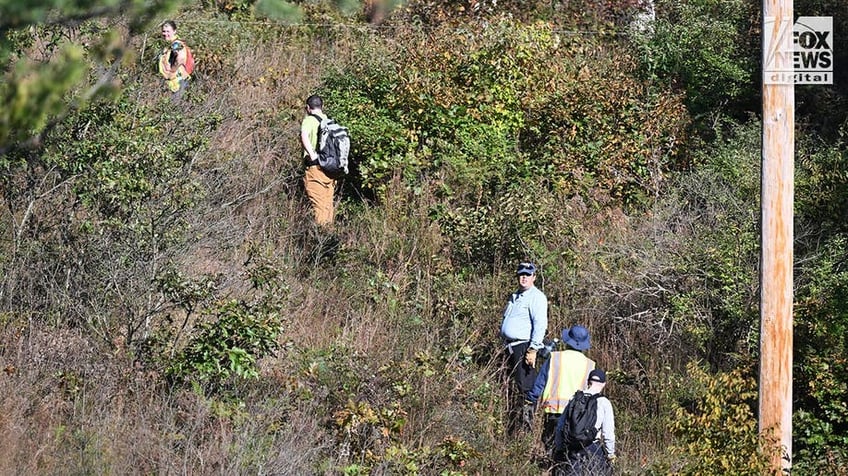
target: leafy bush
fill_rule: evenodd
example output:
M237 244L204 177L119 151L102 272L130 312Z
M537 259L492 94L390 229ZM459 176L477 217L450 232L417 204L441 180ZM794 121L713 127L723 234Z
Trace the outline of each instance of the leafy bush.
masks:
M682 140L686 117L677 97L657 92L633 79L633 63L626 57L584 39L563 38L547 23L522 24L500 16L481 29L444 25L431 32L428 47L409 48L405 45L423 45L425 34L409 27L398 29L398 37L373 53L368 61L356 63L325 77L325 92L334 99L340 117L348 119L353 136L364 138L358 156L365 188L380 188L397 173L411 185L430 178L437 180L447 197L476 205L498 196L509 183L545 176L554 186L579 194L595 187L611 188L628 201L641 195L655 196L667 170L675 165L674 145Z
M753 412L757 394L754 380L745 376L741 369L726 373L710 374L693 362L687 366L687 382L681 385L692 394L676 408L675 419L670 424L672 430L681 441L669 448L670 460L655 466L652 470L659 474L692 475L715 475L734 474L756 476L769 473L771 457L779 448L774 441L761 438L758 433L757 420Z
M817 474L830 472L848 465L848 407L844 404L848 397L848 362L844 357L848 343L845 338L848 315L845 311L848 300L848 275L845 268L848 237L844 219L846 178L845 139L828 142L815 133L805 132L797 137L795 255L797 264L795 274L795 354L794 379L795 411L794 415L796 466L801 473Z
M167 104L140 105L129 99L134 90L131 86L113 102L97 101L86 111L75 111L53 127L40 152L15 149L2 180L8 185L3 192L8 204L17 250L17 266L4 275L4 285L27 291L12 293L16 307L44 310L38 318L60 324L85 325L108 343L119 337L127 344L149 329L150 317L157 305L149 287L162 264L169 261L186 240L188 210L195 206L202 195L191 169L192 160L205 149L210 134L219 124L215 115L195 117L174 113Z
M659 0L654 2L657 16L649 35L635 37L643 50L642 65L649 78L685 90L686 103L694 117L700 118L701 125L722 115L743 119L747 113L759 107L759 102L752 101L759 96L753 86L759 82L753 80L757 72L751 66L759 63L759 36L750 26L760 12L754 3L741 0Z
M457 206L446 206L433 209L432 216L439 224L444 234L452 237L452 257L456 262L473 268L499 262L514 262L530 257L546 265L551 273L555 273L558 267L558 257L568 253L559 246L569 243L576 218L564 214L568 207L563 204L563 195L551 195L544 186L529 180L504 191L499 199L490 205L481 205L477 207Z
M700 166L675 178L670 201L677 210L671 219L680 222L674 225L694 230L687 240L682 233L678 240L685 248L674 267L679 271L679 284L672 301L673 317L683 328L684 334L703 354L711 364L723 369L732 368L756 354L759 319L757 285L757 263L759 259L759 224L756 218L759 214L760 148L760 126L753 122L736 128L733 135L699 151L692 157Z
M848 122L839 128L839 139L830 141L812 131L798 133L796 137L796 170L795 189L797 217L801 250L814 250L818 241L817 235L839 235L848 231L842 212L848 205L848 161L845 160L848 153Z
M848 372L848 342L845 337L848 329L848 270L844 269L848 237L838 235L831 237L804 268L799 278L802 284L797 292L796 317L796 353L800 358L795 364L796 411L794 415L795 432L797 444L795 448L801 471L821 474L845 466L848 461Z
M678 97L635 79L634 64L629 57L597 47L595 51L585 53L571 60L581 66L576 70L558 71L544 83L552 90L533 99L533 110L526 121L531 125L522 135L522 146L535 157L550 163L550 178L554 184L571 193L586 194L587 190L609 190L614 198L627 204L646 205L659 195L670 171L681 168L678 161L686 157L680 146L686 143L687 114ZM570 61L567 56L561 59L562 64Z
M201 324L188 343L175 357L167 370L167 374L173 378L211 385L213 389L225 384L235 377L246 379L258 379L257 359L270 355L279 347L276 339L280 332L280 323L276 314L240 301L231 301L207 312L214 315L215 320Z

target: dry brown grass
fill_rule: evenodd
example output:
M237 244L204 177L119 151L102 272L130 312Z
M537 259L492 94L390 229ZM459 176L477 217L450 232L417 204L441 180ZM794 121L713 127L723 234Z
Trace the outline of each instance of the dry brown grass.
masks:
M222 121L209 138L209 146L192 157L190 172L202 191L187 219L188 238L169 254L173 266L189 277L215 276L214 302L236 299L255 301L273 295L282 321L281 351L261 361L261 379L238 384L229 395L207 395L182 385L170 385L160 372L166 363L147 360L133 344L115 346L86 327L83 319L66 321L70 328L54 329L42 315L27 323L20 314L4 314L0 365L8 369L0 378L0 470L0 474L338 474L345 466L365 462L368 451L382 457L390 446L421 454L454 437L471 445L477 451L462 470L470 474L539 473L529 456L538 450L538 432L516 439L504 433L509 396L503 381L497 333L505 300L514 285L513 264L495 259L476 268L477 274L458 275L451 254L452 240L428 214L439 199L426 183L416 195L395 177L376 204L344 196L337 226L331 231L314 228L300 186L302 161L297 135L304 99L318 87L322 71L356 57L355 48L340 48L316 62L313 45L282 35L261 48L242 48L229 68L200 77L179 107L183 114L199 117L218 115ZM666 442L663 428L647 428L639 416L657 417L663 373L670 357L684 344L668 337L660 305L666 254L676 252L665 218L634 220L615 208L591 206L574 197L551 196L545 206L557 211L544 247L571 254L546 256L560 273L543 273L540 280L552 302L548 336L559 336L561 329L580 322L594 333L590 357L621 378L607 387L619 415L619 446L631 469L660 452ZM401 430L392 429L390 417L359 429L372 446L346 454L346 436L333 417L350 401L366 403L379 412L405 414ZM141 107L168 102L159 79L139 71L135 99ZM259 263L274 268L276 291L253 288L248 273ZM451 465L432 452L420 457L421 474L438 474ZM172 308L153 315L154 332L185 316ZM395 474L384 460L371 474ZM198 311L189 320L186 332L204 316ZM340 36L338 44L353 45L356 39ZM123 315L109 316L120 325ZM150 281L136 276L143 287Z
M16 336L5 332L0 358L6 370L0 379L0 437L4 442L0 451L0 473L5 474L205 474L312 474L314 462L327 443L307 404L298 409L270 404L283 396L269 387L260 390L251 401L255 408L217 407L190 391L164 386L158 374L140 369L124 356L91 346L81 332L42 332L32 329Z

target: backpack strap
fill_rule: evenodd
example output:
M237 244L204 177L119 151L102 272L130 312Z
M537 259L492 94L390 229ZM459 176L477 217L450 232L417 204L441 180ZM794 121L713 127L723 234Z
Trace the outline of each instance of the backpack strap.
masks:
M317 153L318 151L319 146L320 148L322 131L321 125L324 119L318 115L316 114L311 113L308 115L314 118L318 121L318 127L316 139L316 143L315 147Z
M316 137L316 141L314 147L316 154L320 154L319 150L321 142L321 134L322 136L321 124L323 120L319 115L311 113L307 114L318 121L318 125ZM306 166L319 165L319 160L317 159L314 161L309 160L309 158L307 155Z

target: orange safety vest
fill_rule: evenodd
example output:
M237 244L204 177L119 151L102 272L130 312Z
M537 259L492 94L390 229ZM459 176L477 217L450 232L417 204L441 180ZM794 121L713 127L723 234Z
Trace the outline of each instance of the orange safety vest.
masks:
M588 373L595 368L595 362L580 352L572 349L568 349L564 351L555 351L550 354L550 364L546 384L541 397L541 407L545 413L562 414L568 402L577 390L585 390L587 386Z

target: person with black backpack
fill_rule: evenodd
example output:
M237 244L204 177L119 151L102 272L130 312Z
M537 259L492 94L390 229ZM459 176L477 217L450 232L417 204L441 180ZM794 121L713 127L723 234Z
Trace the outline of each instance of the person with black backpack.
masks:
M593 369L589 375L587 389L576 392L564 410L557 425L555 459L556 463L555 476L581 476L612 475L612 463L615 459L615 422L611 401L601 394L606 385L606 373L600 369Z

